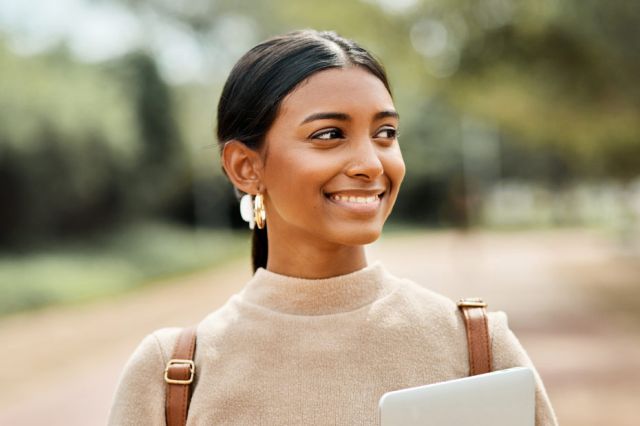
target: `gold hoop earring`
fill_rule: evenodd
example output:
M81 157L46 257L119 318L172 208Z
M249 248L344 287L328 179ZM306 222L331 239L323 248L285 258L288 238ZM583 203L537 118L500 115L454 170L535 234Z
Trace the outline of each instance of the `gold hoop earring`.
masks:
M255 195L254 204L254 217L255 223L258 229L263 229L266 223L266 212L264 206L263 195L259 193Z

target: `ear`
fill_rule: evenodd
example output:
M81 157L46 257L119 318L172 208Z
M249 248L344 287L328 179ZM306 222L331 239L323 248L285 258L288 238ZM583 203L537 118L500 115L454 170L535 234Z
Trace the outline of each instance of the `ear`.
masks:
M259 152L252 149L243 143L237 140L231 140L224 144L222 155L222 165L233 185L238 189L249 194L257 194L262 188L262 167L263 163Z

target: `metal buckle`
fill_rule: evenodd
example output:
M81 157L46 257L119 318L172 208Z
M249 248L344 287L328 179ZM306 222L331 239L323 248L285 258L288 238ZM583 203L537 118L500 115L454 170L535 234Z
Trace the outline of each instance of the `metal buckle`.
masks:
M165 382L171 384L191 384L193 381L195 373L195 365L192 360L178 359L171 359L167 364L165 369L164 378ZM170 367L174 365L189 365L190 377L187 379L172 379L168 377Z
M487 307L487 303L486 303L480 298L463 298L458 301L457 306L460 307L480 307L484 308Z

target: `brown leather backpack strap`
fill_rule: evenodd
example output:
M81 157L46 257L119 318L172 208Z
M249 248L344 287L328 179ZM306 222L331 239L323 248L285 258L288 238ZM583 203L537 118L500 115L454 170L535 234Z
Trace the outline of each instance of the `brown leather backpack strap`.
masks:
M191 388L195 375L195 368L194 359L196 343L196 325L182 330L176 342L172 358L167 364L164 373L164 379L166 383L166 401L165 406L166 422L167 426L185 426L186 424L188 409L190 400Z
M492 358L491 345L486 308L487 304L480 299L461 299L458 303L458 307L462 311L465 324L468 344L469 359L470 367L470 375L476 375L490 372L492 368Z

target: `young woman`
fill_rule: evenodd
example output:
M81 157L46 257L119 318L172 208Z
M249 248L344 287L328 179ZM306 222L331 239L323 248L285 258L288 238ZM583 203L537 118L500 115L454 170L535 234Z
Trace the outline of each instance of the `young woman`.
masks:
M374 425L378 423L378 399L387 391L468 376L469 358L464 322L455 303L410 281L393 276L380 262L367 264L364 245L377 240L395 201L406 170L397 140L399 120L383 67L362 47L331 32L304 30L269 39L247 52L233 68L221 95L218 111L218 134L224 170L237 191L243 194L243 216L254 224L253 249L254 275L241 292L197 325L196 375L187 424L194 425ZM109 418L112 425L165 424L165 366L171 357L180 329L163 329L145 337L125 368ZM493 369L532 365L521 345L510 331L504 313L490 313L489 322L493 353ZM540 379L537 375L536 425L552 425L557 423Z

